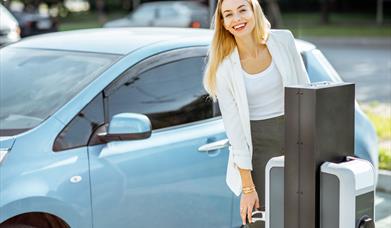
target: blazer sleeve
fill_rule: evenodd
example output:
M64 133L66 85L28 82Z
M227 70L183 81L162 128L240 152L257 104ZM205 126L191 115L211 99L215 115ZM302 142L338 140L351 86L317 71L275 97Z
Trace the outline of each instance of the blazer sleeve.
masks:
M225 130L229 141L231 145L229 149L233 156L233 160L235 167L252 170L252 161L248 145L247 144L243 130L240 119L239 111L227 79L221 66L220 66L216 76L216 94L224 125Z
M296 72L296 74L298 78L298 83L301 84L301 85L310 83L309 77L305 67L304 63L300 54L296 46L294 37L292 33L288 30L289 38L289 44L291 51L292 49L293 61L295 66Z

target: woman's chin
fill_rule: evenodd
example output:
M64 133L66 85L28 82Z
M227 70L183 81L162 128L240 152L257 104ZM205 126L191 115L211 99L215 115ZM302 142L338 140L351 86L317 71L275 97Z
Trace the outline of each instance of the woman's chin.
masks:
M243 38L248 36L252 34L251 33L250 31L240 31L236 32L236 31L233 33L234 37L239 38Z

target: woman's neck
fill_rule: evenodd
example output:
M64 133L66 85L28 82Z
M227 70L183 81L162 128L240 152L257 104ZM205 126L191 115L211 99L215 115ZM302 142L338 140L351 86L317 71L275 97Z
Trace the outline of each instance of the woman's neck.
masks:
M251 58L256 58L260 57L257 55L260 53L260 49L264 49L261 47L264 45L260 44L257 44L257 43L254 38L250 35L242 38L237 38L235 37L236 42L239 54L241 60Z

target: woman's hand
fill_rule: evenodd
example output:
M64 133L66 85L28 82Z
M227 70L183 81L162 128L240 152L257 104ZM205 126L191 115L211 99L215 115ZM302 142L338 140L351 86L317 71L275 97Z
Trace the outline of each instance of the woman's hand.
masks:
M260 207L260 205L258 195L256 191L253 191L253 192L245 194L246 193L242 193L240 203L240 213L242 220L243 225L247 224L246 223L246 217L248 217L249 224L250 223L252 223L252 213L253 209L261 208Z

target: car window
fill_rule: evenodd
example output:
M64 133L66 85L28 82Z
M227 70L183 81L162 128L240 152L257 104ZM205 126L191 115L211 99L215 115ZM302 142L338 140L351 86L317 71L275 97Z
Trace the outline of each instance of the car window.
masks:
M175 9L171 6L166 6L158 8L158 18L162 18L166 19L169 18L173 18L177 16L177 13Z
M156 7L155 6L147 5L143 5L136 9L134 13L132 14L131 15L132 19L137 20L151 20L155 18L156 11Z
M0 102L1 106L0 113L0 135L5 136L13 135L35 127L55 112L70 100L95 79L105 70L113 64L120 56L104 54L50 50L5 47L0 49Z
M55 151L60 151L68 149L73 148L79 147L87 145L91 135L98 127L104 123L104 118L102 93L101 93L93 99L85 108L76 115L73 119L60 133L57 137L54 144L53 149Z
M212 106L212 102L206 98L206 93L202 85L202 74L204 66L204 57L193 57L157 66L138 75L128 82L121 86L108 97L108 103L110 120L113 115L120 113L132 112L145 114L150 118L153 129L157 129L179 125L210 118L213 116Z

